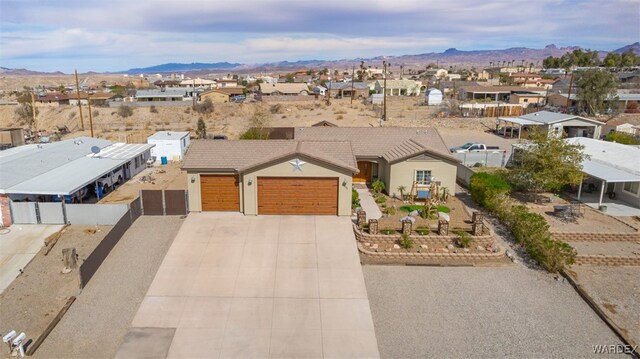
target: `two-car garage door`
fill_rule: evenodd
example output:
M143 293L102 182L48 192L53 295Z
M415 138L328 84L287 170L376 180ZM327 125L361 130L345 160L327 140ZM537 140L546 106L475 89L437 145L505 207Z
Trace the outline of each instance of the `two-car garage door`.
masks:
M308 215L338 215L338 178L300 177L257 177L257 214ZM202 211L240 211L240 196L238 175L201 175L201 187Z
M338 215L338 178L282 177L258 177L257 181L258 187L258 214L312 215Z

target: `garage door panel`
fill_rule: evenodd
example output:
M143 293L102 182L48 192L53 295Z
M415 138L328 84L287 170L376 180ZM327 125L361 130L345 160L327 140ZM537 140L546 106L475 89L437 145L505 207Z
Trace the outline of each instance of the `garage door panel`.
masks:
M316 214L337 215L338 199L338 178L289 178L267 177L258 177L258 214L308 214L312 215Z
M201 175L201 187L202 211L240 211L239 200L240 202L238 177L234 175Z

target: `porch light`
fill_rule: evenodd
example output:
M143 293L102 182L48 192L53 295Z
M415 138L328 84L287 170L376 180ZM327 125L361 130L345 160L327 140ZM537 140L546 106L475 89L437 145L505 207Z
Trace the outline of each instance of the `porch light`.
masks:
M194 177L196 176L192 175L190 181L191 179L191 183L195 183L196 178Z
M347 180L345 179L343 179L342 186L346 188L347 186Z
M248 185L252 185L253 183L253 182L252 178L249 178L248 181Z

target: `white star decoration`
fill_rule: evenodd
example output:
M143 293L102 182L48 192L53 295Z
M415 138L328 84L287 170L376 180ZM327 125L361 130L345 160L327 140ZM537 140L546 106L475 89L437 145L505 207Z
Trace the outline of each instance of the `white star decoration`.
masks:
M293 166L293 172L298 171L302 172L302 166L307 163L297 158L293 161L288 162Z

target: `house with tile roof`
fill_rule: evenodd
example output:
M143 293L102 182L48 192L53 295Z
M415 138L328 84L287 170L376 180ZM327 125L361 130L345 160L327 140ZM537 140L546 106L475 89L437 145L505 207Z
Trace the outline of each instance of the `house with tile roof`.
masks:
M419 96L422 85L422 82L408 79L387 79L386 84L386 90L388 96ZM376 93L383 94L385 89L385 81L382 79L375 81L375 89Z
M248 215L269 214L335 215L346 216L351 215L351 192L353 183L367 183L379 180L385 183L387 194L399 195L398 187L403 186L408 190L416 183L425 184L435 181L452 190L455 186L458 159L452 156L437 130L433 128L349 128L320 126L295 128L293 140L254 140L224 141L202 140L193 142L185 157L183 168L187 173L190 211L237 211Z
M310 91L308 86L303 83L276 83L272 84L266 83L260 83L260 95L266 96L289 95L308 95Z

